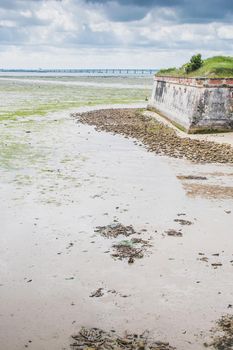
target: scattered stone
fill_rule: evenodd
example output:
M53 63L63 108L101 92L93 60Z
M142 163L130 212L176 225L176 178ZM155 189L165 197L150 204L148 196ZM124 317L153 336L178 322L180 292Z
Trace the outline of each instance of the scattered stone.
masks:
M233 348L233 315L228 314L223 316L222 317L221 319L217 321L216 327L215 327L211 330L212 336L212 341L208 343L204 343L205 348L206 347L213 347L214 349L221 350L232 350Z
M213 263L211 264L212 266L218 268L216 267L222 266L222 263Z
M135 257L136 259L140 259L143 258L144 254L143 255L144 250L142 246L140 247L135 247L131 241L123 241L119 243L117 243L112 246L114 250L114 253L110 254L113 255L111 256L120 260L121 260L126 258L134 261Z
M128 264L130 264L134 263L134 258L130 257L128 260Z
M136 334L127 334L123 337L118 336L114 330L107 332L97 328L92 328L88 329L83 327L77 335L72 335L72 340L71 349L84 350L142 350L146 349L151 350L174 350L175 348L170 346L168 342L154 341L149 338L148 332L144 332L144 333L140 335Z
M167 233L168 236L178 237L182 237L183 235L181 231L177 231L173 229L170 229L164 232Z
M207 257L203 257L199 259L201 261L208 262L208 258Z
M149 242L140 238L132 238L131 241L133 244L140 244L144 246L152 246L148 243Z
M79 123L95 126L98 131L106 131L115 134L119 134L136 139L141 143L145 145L149 151L153 152L160 155L165 155L176 158L184 158L194 162L211 163L233 163L233 149L230 145L224 144L219 144L214 142L203 140L191 139L188 137L183 138L178 135L175 130L161 123L154 118L143 115L141 111L134 109L105 109L103 110L92 111L81 113L75 113L71 115L76 118L77 118Z
M116 223L105 226L100 226L96 227L95 232L97 232L101 234L103 236L107 238L115 238L119 236L119 235L123 235L127 237L131 235L136 234L136 232L133 228L132 225L126 226L123 225L119 223L114 224Z
M103 292L103 288L98 288L97 290L91 293L90 297L101 297L105 294Z
M148 241L138 237L135 237L130 240L124 240L114 244L112 247L114 251L111 256L120 260L124 259L128 259L128 264L133 264L136 258L142 258L147 247L151 246ZM95 232L99 233L103 236L107 238L116 238L121 235L127 237L136 234L140 235L142 233L135 231L132 225L125 226L119 223L115 224L111 224L106 226L100 226L96 227ZM109 251L104 252L108 253Z
M178 175L177 178L181 180L207 180L207 177L203 176L187 175Z
M140 238L133 238L130 240L125 240L121 241L118 243L113 244L112 249L113 247L114 252L111 254L113 258L116 258L120 260L124 259L128 259L129 264L133 263L135 259L140 259L144 257L144 253L148 252L147 251L147 248L152 246L149 242L148 240L144 240Z
M119 292L118 292L114 289L109 289L109 290L102 288L98 288L98 289L90 294L89 297L98 297L96 298L104 296L106 294L114 294L115 296L119 296L125 298L131 296L129 295L123 294Z
M116 294L114 295L119 295L119 296L124 298L129 297L131 296L129 295L123 294L118 292L114 289L112 290L108 290L107 293Z
M231 210L225 210L226 215L227 214L230 214L231 212Z
M69 249L74 246L74 243L70 242L68 246L67 245L66 249Z
M181 225L189 225L193 224L191 221L182 219L174 219L174 221L179 223Z

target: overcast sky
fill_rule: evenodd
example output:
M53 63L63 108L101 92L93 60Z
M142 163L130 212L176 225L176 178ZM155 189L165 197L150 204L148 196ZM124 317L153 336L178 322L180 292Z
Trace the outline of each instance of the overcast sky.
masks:
M233 55L233 0L109 0L0 0L0 67L7 68L17 67L22 68L45 68L49 67L58 68L95 68L102 67L113 68L136 67L145 68L156 68L181 65L194 53L200 52L205 57L221 54L228 55Z

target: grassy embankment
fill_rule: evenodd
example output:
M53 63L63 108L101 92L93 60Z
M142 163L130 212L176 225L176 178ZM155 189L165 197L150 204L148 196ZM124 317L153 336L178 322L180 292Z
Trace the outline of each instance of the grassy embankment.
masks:
M161 69L156 75L159 76L165 76L188 77L198 77L221 78L228 78L233 77L233 57L227 56L217 56L203 60L203 65L198 69L189 73L186 73L185 68L187 64L184 64L182 67L178 68Z

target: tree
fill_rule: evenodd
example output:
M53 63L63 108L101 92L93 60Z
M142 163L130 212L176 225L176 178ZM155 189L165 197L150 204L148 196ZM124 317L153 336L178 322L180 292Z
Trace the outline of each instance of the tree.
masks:
M193 55L190 60L190 61L185 67L185 69L186 73L189 73L198 69L203 65L203 62L201 54L196 54L198 55Z

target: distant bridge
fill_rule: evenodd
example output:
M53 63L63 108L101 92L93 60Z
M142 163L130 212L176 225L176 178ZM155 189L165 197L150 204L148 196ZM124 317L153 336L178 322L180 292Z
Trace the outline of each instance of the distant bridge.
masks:
M0 69L0 74L1 72L6 73L58 73L77 74L104 75L151 75L155 73L159 69Z

